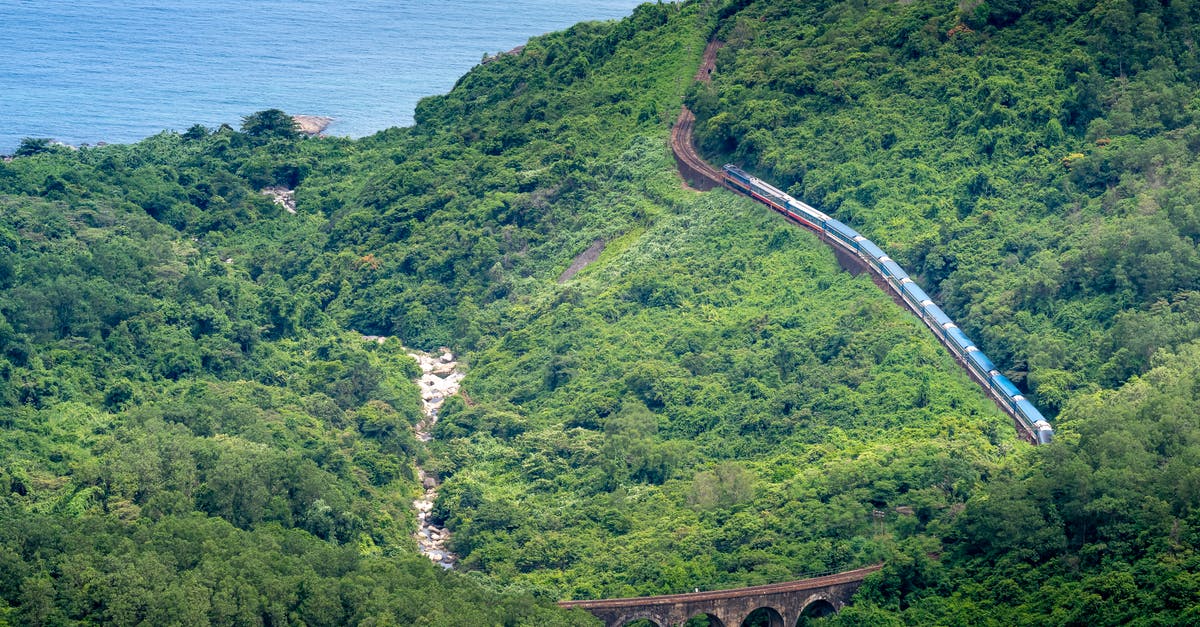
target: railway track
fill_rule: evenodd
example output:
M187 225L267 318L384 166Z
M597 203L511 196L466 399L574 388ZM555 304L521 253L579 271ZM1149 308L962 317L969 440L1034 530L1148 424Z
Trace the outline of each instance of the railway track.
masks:
M898 285L891 284L878 268L872 266L866 258L836 241L821 227L798 220L793 220L796 224L815 231L821 239L831 246L843 267L855 274L865 270L870 272L873 280L899 304L911 310L933 331L935 336L950 352L971 378L977 382L1002 411L1011 417L1020 437L1032 443L1041 442L1042 432L1035 432L1039 425L1022 418L1013 402L1025 402L1022 396L1016 396L1014 401L1007 401L983 374L978 374L968 365L966 355L955 349L948 337L923 316L917 305L907 302L901 293ZM693 142L695 116L685 104L672 130L670 144L682 176L694 189L707 190L722 186L750 195L749 190L738 189L727 182L724 173L711 165L699 155ZM708 44L695 78L699 82L708 82L721 44L714 40ZM785 208L758 197L758 199L792 220ZM1038 413L1036 418L1041 420L1046 432L1049 428Z
M671 146L682 176L692 187L702 190L709 190L723 185L721 176L718 171L699 156L692 142L692 137L695 120L695 116L685 105L672 129L671 140Z
M721 173L700 156L693 142L695 116L685 104L672 129L670 143L682 176L693 188L707 190L724 185ZM723 43L714 39L707 44L703 54L701 63L694 77L697 82L706 83L711 82L711 74L715 66L716 56Z

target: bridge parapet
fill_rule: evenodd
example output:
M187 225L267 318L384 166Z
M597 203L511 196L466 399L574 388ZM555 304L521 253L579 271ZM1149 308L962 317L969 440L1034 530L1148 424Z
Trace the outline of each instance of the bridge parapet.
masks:
M707 614L715 627L737 627L752 613L761 608L769 608L772 627L793 627L804 613L821 615L839 610L849 602L867 574L880 570L882 563L862 568L830 575L789 582L727 590L617 599L566 601L559 602L560 607L585 609L603 621L607 627L617 627L641 619L647 619L662 627L681 625L694 616Z

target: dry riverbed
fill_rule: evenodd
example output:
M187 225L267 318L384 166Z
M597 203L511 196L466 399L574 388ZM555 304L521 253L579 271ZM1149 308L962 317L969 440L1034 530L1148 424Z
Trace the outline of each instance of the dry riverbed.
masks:
M432 439L431 432L437 420L438 412L446 398L457 393L464 374L460 371L452 353L444 348L439 356L412 350L407 353L417 361L422 371L422 376L416 381L421 391L424 418L415 427L416 438L426 443ZM423 495L412 503L418 516L418 528L416 540L422 553L444 568L453 568L458 557L445 548L450 535L446 529L437 526L430 521L432 508L437 495L438 480L418 467L418 476L425 491Z

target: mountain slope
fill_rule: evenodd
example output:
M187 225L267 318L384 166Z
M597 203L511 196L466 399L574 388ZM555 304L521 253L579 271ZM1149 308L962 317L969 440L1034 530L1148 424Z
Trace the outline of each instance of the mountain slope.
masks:
M359 140L298 138L275 111L253 114L242 127L165 133L134 145L69 151L47 146L0 166L0 403L4 404L0 482L0 588L8 621L350 622L366 616L439 624L587 622L547 607L551 598L640 594L763 583L887 558L889 565L835 622L1070 621L1075 593L1087 593L1087 613L1132 621L1131 606L1161 607L1164 622L1192 607L1192 438L1195 135L1193 102L1195 10L1190 5L733 2L643 6L621 23L577 25L475 68L449 94L422 101L415 126ZM1059 444L1031 450L918 322L866 279L841 271L825 245L749 200L721 190L699 195L681 186L666 150L667 130L684 96L700 117L700 141L715 161L734 159L867 233L919 275L995 359L1059 415ZM449 400L429 446L410 437L419 405L402 346L450 346L468 367L466 397ZM443 479L436 510L471 576L437 572L411 549L414 460ZM711 88L688 86L710 33L726 39ZM258 192L274 185L295 189L294 216ZM599 240L604 252L562 284L562 271ZM1128 10L1145 32L1112 39ZM396 336L380 345L360 333Z
M863 595L866 602L833 622L937 624L990 621L1000 624L1112 623L1190 624L1198 598L1191 582L1195 501L1186 485L1196 424L1187 387L1197 380L1195 294L1200 281L1195 222L1198 142L1196 94L1200 10L1189 2L741 3L729 7L717 35L726 39L711 88L693 87L688 99L698 116L699 142L716 159L734 159L863 231L907 267L1014 380L1024 382L1042 408L1058 414L1059 442L1033 455L1011 473L998 473L970 499L943 539L949 541L938 565L917 554L899 559Z

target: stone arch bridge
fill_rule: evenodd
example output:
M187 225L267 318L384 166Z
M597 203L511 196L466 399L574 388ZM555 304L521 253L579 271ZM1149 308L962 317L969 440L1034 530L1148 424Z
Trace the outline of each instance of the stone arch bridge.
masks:
M738 627L753 613L765 614L771 627L795 627L802 617L826 616L846 606L867 575L881 569L882 563L854 570L796 581L727 590L619 599L564 601L559 602L560 607L585 609L603 621L607 627L618 627L639 620L648 620L661 627L681 625L693 617L707 616L711 627Z

